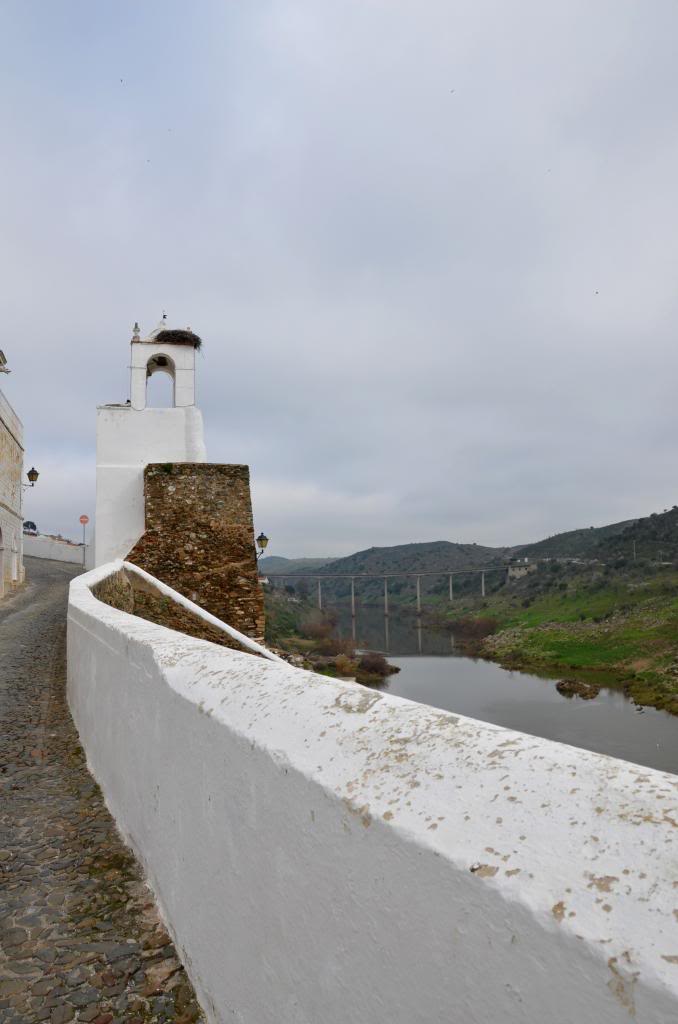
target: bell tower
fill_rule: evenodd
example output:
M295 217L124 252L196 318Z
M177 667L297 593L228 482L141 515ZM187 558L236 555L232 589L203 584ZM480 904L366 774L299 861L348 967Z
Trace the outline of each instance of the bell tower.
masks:
M135 323L131 343L131 405L134 410L141 411L147 407L147 382L154 373L162 372L171 376L173 387L173 407L178 408L187 408L195 405L195 353L201 346L201 339L188 328L184 330L169 328L164 313L160 323L145 339L141 339L139 324Z
M127 556L144 532L144 469L150 463L202 463L206 461L202 416L196 405L196 353L202 346L201 338L190 329L171 328L164 313L159 325L143 339L139 325L135 322L130 347L130 397L127 402L102 406L97 409L97 458L95 552L95 565ZM154 408L147 405L147 383L155 373L167 373L172 381L172 405L168 408Z

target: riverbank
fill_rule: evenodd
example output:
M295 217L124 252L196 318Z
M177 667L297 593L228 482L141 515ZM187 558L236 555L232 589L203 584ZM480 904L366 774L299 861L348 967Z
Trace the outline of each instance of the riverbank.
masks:
M627 579L602 585L581 579L561 594L543 593L518 611L506 604L506 595L489 602L483 613L496 615L496 631L479 642L478 653L508 668L562 675L582 681L618 686L639 705L650 706L678 714L678 574L672 571L647 580Z
M537 570L519 581L487 580L487 595L460 593L451 604L443 594L431 595L423 609L422 622L429 635L454 636L456 651L496 662L504 667L559 679L564 678L622 689L637 705L656 707L678 715L678 570L672 565L645 562L629 564L621 560L612 565L552 560L538 564ZM346 640L338 639L342 605L321 614L309 604L283 592L267 594L267 634L269 641L304 655L312 651L326 655L353 652L345 649ZM417 618L413 600L394 600L391 609L391 638L393 642L398 621L409 624L409 631L415 638ZM365 614L383 622L380 606L364 603L359 618L359 633L365 632ZM389 649L371 636L365 647Z

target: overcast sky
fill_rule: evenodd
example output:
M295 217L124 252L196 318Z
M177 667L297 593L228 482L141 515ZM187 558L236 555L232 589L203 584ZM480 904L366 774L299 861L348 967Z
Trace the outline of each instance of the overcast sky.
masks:
M135 318L149 331L165 309L173 326L192 326L205 340L197 378L210 461L250 464L256 528L271 536L270 554L340 554L375 545L442 539L500 545L532 541L558 531L648 514L677 502L678 272L678 4L673 0L244 0L134 0L0 0L2 150L0 154L0 344L14 373L0 384L26 424L26 462L42 471L37 488L26 493L25 515L44 529L78 537L78 515L94 512L95 405L128 398L128 343Z

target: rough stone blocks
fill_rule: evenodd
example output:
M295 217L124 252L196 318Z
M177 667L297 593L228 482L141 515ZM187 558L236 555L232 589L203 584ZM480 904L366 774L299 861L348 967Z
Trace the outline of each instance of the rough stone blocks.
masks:
M255 639L262 639L264 631L263 593L258 580L248 467L244 465L193 463L152 463L146 467L144 475L145 514L146 532L128 555L128 559L240 631Z

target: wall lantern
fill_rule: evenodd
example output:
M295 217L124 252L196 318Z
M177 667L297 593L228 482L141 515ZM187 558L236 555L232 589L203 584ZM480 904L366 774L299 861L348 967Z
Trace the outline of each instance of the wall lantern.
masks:
M257 559L262 556L269 542L269 538L262 532L256 539L256 543L259 549L259 551L257 555Z
M38 479L39 473L33 466L27 473L27 477L29 481L29 484L23 484L24 487L33 487Z

